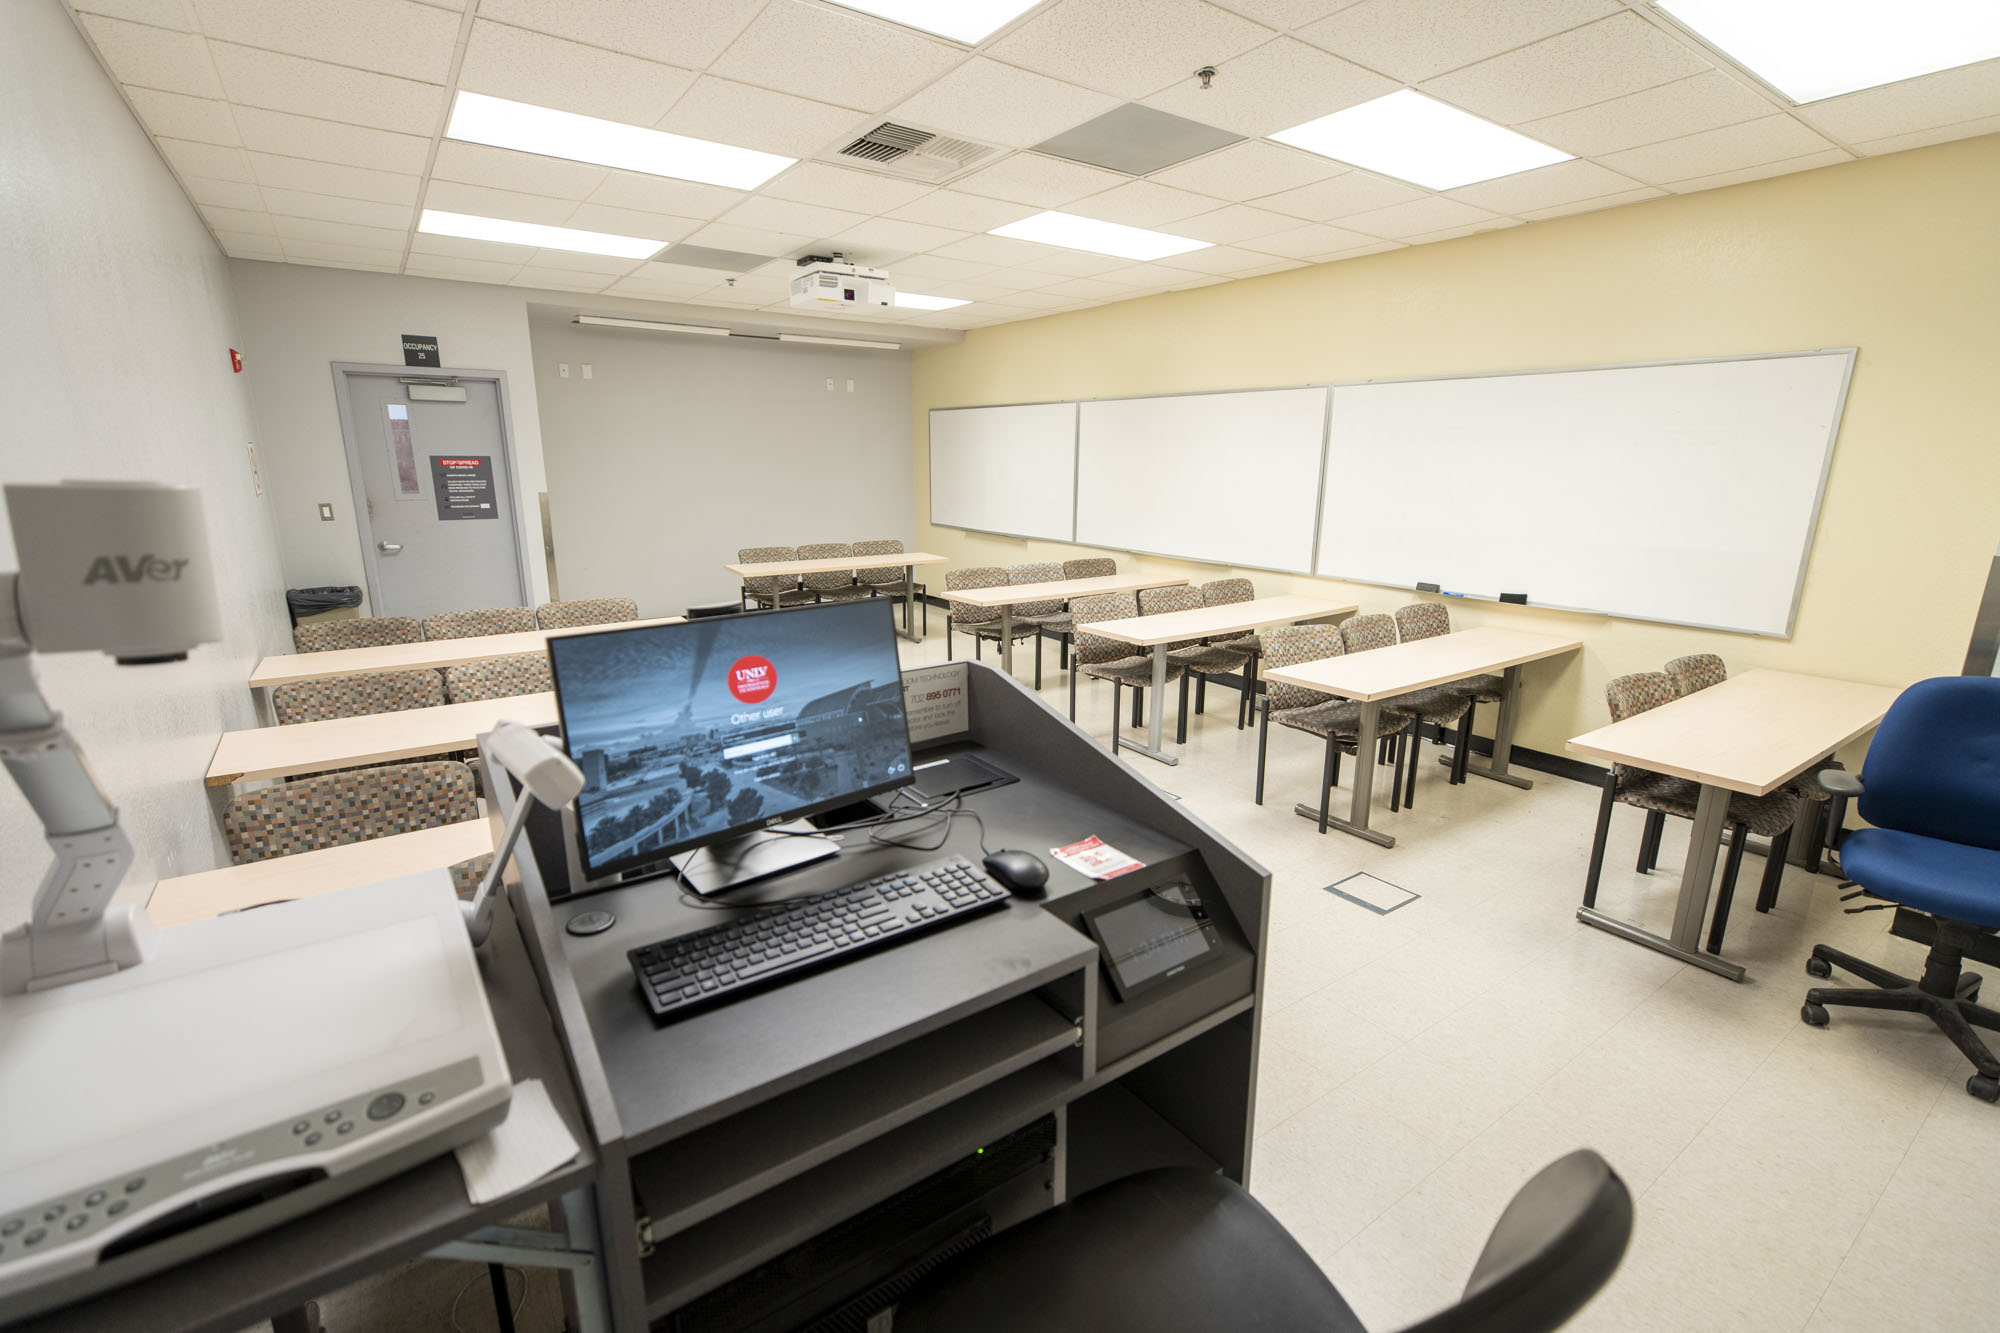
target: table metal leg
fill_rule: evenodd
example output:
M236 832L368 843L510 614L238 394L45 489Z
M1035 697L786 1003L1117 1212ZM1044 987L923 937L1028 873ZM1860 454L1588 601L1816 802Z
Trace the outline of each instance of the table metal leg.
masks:
M1147 717L1147 741L1143 744L1132 741L1125 741L1121 747L1169 765L1177 765L1178 757L1163 751L1163 720L1166 700L1167 644L1158 644L1152 650L1151 696L1152 706Z
M1590 907L1578 908L1577 920L1738 982L1744 980L1745 968L1701 950L1701 930L1707 911L1731 793L1726 789L1704 784L1700 789L1670 937L1662 937Z
M1505 668L1502 695L1497 716L1490 760L1484 764L1467 759L1464 764L1464 771L1522 789L1531 789L1533 784L1531 780L1512 774L1509 769L1514 731L1518 715L1520 686L1520 665Z
M460 1240L439 1245L426 1253L433 1258L525 1267L544 1267L556 1269L564 1281L567 1306L574 1312L573 1333L609 1333L611 1327L604 1288L604 1268L597 1250L597 1238L586 1193L574 1190L551 1209L560 1213L561 1229L550 1231L499 1226L481 1229Z
M999 609L1000 645L1000 657L1003 671L1011 676L1013 672L1013 637L1011 633L1013 625L1013 605L1004 603Z
M915 617L914 566L904 566L903 623L899 636L913 642L921 642L921 637L916 632Z
M1378 700L1360 703L1359 731L1357 737L1352 800L1349 819L1328 818L1328 826L1386 847L1394 847L1394 837L1369 827L1375 752L1378 743L1381 705ZM1318 824L1320 817L1319 805L1295 804L1295 813Z

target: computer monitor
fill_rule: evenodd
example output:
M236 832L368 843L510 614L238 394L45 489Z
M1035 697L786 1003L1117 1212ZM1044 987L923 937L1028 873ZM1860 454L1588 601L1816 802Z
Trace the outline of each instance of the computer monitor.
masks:
M575 819L580 867L591 881L663 862L682 851L710 848L725 865L698 889L709 891L835 851L830 843L786 848L778 843L817 841L766 834L763 860L750 864L755 835L771 826L848 804L910 782L908 731L889 599L865 600L553 638L547 645L566 749L586 774ZM676 865L695 883L686 860Z

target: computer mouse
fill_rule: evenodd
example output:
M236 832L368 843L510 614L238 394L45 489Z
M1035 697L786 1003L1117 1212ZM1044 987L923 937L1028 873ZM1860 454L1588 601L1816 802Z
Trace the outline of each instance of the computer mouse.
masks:
M1048 868L1042 860L1027 851L1003 849L985 857L983 861L984 869L1018 898L1042 898L1048 877Z

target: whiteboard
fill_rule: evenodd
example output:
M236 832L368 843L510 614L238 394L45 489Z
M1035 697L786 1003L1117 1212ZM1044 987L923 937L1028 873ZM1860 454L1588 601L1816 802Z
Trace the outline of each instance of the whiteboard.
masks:
M1343 386L1333 389L1317 574L1406 587L1422 581L1474 596L1524 592L1533 604L1778 636L1789 635L1854 354L1846 349L1737 359ZM1396 497L1424 497L1421 511Z
M941 409L930 411L930 511L932 523L994 533L1067 541L1074 540L1076 406L1073 402L1031 405Z
M1083 402L1078 431L1077 541L1086 544L1249 568L1306 573L1311 571L1328 390L1307 388Z

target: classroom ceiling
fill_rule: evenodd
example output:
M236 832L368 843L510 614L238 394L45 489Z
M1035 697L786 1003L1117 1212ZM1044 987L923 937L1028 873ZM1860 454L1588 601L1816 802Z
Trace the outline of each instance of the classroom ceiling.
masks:
M834 252L888 269L896 289L968 301L948 311L886 311L869 322L959 330L1241 278L1739 182L2000 130L2000 59L1796 107L1637 0L1046 0L972 48L817 0L64 0L226 252L233 256L791 315L787 283L797 255ZM1354 168L1261 137L1406 86L1575 154L1575 160L1440 193ZM460 89L800 158L751 193L446 140L442 130ZM1244 137L1242 141L1137 177L1028 150L1130 102ZM423 207L774 257L742 273L425 235L414 228ZM886 119L1001 150L939 186L821 161ZM985 234L1047 208L1214 242L1213 247L1146 264Z

